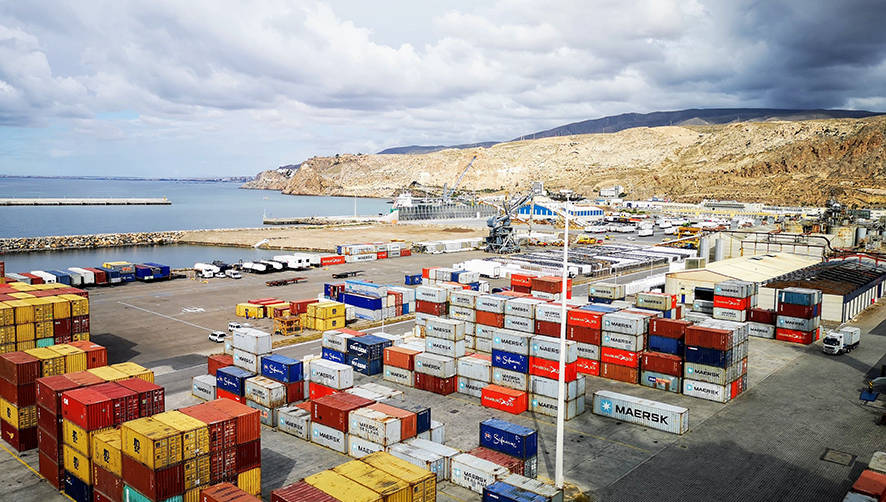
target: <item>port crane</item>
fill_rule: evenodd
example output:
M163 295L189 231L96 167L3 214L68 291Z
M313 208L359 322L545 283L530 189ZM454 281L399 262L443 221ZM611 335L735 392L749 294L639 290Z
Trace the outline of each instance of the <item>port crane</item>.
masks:
M519 247L513 235L514 230L511 224L512 217L516 217L517 211L528 201L532 198L533 194L530 192L525 194L512 197L506 197L502 200L500 209L503 213L492 217L487 220L487 225L489 228L489 234L486 239L486 251L492 253L505 254L519 251Z
M470 161L461 172L453 186L449 189L446 184L444 184L443 191L443 203L450 203L452 195L458 186L469 169L477 158L477 155L474 155Z

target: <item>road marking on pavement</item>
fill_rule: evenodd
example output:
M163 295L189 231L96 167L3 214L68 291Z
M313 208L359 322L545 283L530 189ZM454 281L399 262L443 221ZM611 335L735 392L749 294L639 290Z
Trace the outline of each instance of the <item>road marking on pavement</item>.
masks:
M117 302L117 303L125 306L139 310L178 322L210 332L215 331L210 328L208 328L190 322L184 321L168 315L163 314L140 307L136 306L123 302Z
M182 310L183 313L192 313L205 312L205 309L201 307L195 307L191 306L189 307L183 307Z
M19 462L23 465L29 470L41 479L45 479L39 472L29 465L15 453L4 446L0 443L0 447L11 455Z

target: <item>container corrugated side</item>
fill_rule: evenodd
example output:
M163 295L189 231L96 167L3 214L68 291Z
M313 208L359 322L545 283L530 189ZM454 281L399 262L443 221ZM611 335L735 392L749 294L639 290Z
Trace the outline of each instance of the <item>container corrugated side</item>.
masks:
M208 425L199 420L184 414L179 411L174 410L154 415L153 418L159 422L171 427L181 433L182 439L182 459L189 459L201 455L208 454L210 450L209 430Z
M451 482L458 485L478 493L482 494L485 487L505 477L510 473L507 468L498 465L494 463L474 456L466 453L463 453L456 456L451 459Z
M435 474L385 452L377 452L364 457L360 460L375 468L381 470L408 483L412 491L412 502L431 502L436 500L436 484L437 478Z
M339 465L331 470L350 479L366 487L379 494L385 502L408 502L411 498L410 486L405 482L371 467L366 463L355 460Z
M689 409L608 391L599 391L594 394L593 410L595 414L676 434L683 434L689 430Z
M360 484L330 470L319 472L304 479L305 482L317 488L338 500L352 502L381 502L382 498L379 494Z

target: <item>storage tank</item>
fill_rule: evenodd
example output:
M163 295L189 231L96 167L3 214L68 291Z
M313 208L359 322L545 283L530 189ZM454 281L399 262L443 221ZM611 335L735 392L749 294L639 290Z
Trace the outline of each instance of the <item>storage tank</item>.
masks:
M723 238L715 239L714 246L714 254L713 261L720 261L724 259L725 246L725 242Z
M703 236L699 238L698 251L698 257L703 258L710 259L710 242L709 237Z
M865 240L867 236L867 228L859 225L856 229L855 238L855 245L857 246L861 244Z

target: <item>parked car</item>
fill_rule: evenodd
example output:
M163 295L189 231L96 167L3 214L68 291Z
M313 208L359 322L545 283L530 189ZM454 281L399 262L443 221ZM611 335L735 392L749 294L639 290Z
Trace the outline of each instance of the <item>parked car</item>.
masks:
M222 331L212 331L209 336L209 340L218 343L223 343L228 335Z

